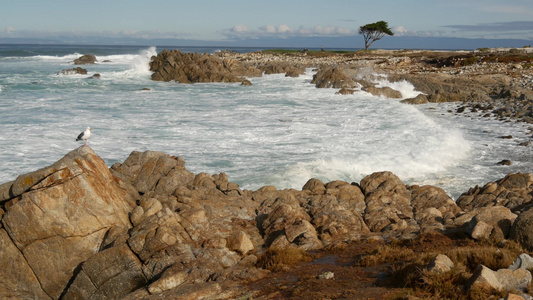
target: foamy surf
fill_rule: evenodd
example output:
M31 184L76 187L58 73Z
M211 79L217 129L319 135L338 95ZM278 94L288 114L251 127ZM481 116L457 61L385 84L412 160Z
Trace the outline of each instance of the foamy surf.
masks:
M530 148L512 146L513 141L495 138L510 133L520 139L519 124L457 117L448 113L448 104L410 106L393 99L385 99L361 92L350 95L335 95L336 89L317 89L310 82L313 75L312 69L298 79L276 74L251 79L253 86L243 87L238 84L198 84L186 85L169 82L153 82L147 65L157 48L99 48L94 46L88 49L58 48L57 58L20 57L7 60L0 56L0 69L9 76L0 76L0 127L0 182L12 181L17 175L39 169L54 162L80 145L74 141L75 135L89 125L94 130L89 144L109 165L124 161L132 151L156 150L184 157L191 172L226 173L232 181L247 189L256 189L265 185L300 189L309 178L317 178L324 181L339 180L358 183L365 175L384 170L395 172L406 184L432 184L443 188L454 197L476 185L500 178L509 172L530 172L532 168ZM83 66L90 74L82 76L57 76L59 70L73 67L68 62L78 54L95 52L100 64ZM383 77L380 85L398 89L406 99L418 93L406 82L390 83ZM503 158L510 158L514 164L504 168L495 164ZM102 74L100 80L86 79L94 73ZM201 53L208 52L203 48L195 50Z

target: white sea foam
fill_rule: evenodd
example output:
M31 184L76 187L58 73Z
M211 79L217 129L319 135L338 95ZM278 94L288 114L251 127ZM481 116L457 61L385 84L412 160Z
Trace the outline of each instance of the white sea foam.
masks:
M503 177L506 172L531 171L531 147L517 147L515 142L496 138L511 133L518 139L526 136L519 124L457 117L446 112L451 104L411 106L392 99L384 99L360 92L352 95L336 95L334 89L317 89L310 83L313 73L310 68L304 76L291 78L276 74L251 79L253 86L243 87L238 84L198 84L188 85L150 81L148 62L156 48L150 48L138 53L97 57L98 61L108 59L113 62L87 66L89 73L101 73L101 80L88 80L86 76L56 76L67 60L46 59L36 63L34 57L22 59L15 64L0 61L0 68L11 76L0 77L0 84L3 90L0 94L0 182L13 180L16 176L51 164L80 145L73 140L88 125L94 129L89 145L110 165L124 161L131 151L155 150L185 157L187 168L193 172L227 173L230 179L247 189L255 189L265 185L273 185L279 188L301 188L308 179L358 181L372 172L390 170L408 184L432 184L442 187L455 197L472 186ZM401 90L404 97L411 97L416 93L407 82L389 83L385 80L380 84ZM504 168L495 165L500 159L511 159L514 165ZM141 91L142 87L150 88L149 92Z

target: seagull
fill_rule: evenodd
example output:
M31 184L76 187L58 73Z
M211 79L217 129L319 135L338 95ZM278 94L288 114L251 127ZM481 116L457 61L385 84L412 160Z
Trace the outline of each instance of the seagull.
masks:
M85 146L87 145L87 141L91 135L91 130L93 130L89 127L87 127L85 131L79 134L76 140L77 141L83 140Z

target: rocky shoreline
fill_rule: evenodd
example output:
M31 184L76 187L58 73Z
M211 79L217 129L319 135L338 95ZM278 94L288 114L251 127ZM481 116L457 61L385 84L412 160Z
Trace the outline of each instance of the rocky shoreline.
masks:
M392 172L375 172L356 182L333 181L325 183L312 178L299 190L266 186L254 191L242 189L224 174L193 173L187 170L184 159L156 151L132 152L126 160L109 168L90 147L82 146L48 167L21 176L0 186L0 297L23 299L299 299L350 299L371 298L408 299L531 299L533 257L533 174L510 174L496 181L471 188L454 201L440 187L407 185ZM408 80L425 95L403 101L409 104L456 101L462 110L476 110L486 117L532 123L532 97L531 54L507 50L499 54L487 49L474 52L379 51L348 53L300 52L288 53L264 52L242 54L225 51L213 55L185 54L178 51L164 51L152 59L153 80L187 82L240 82L247 86L246 78L274 73L298 76L307 68L317 68L312 83L319 88L335 88L340 93L366 92L391 98L402 98L396 91L375 85L383 75L391 81Z
M194 174L188 171L182 158L155 151L134 152L123 162L108 168L103 161L90 147L84 146L72 151L51 166L20 176L14 181L0 185L0 295L4 298L77 299L277 299L285 297L281 290L294 296L303 292L297 288L327 281L331 288L321 291L321 297L354 293L373 297L389 295L392 290L406 297L410 290L393 285L374 289L384 275L373 274L366 268L385 247L401 248L401 243L429 247L422 253L410 252L431 270L438 266L438 274L449 274L465 267L459 257L436 247L436 241L454 247L495 247L513 255L495 264L483 259L461 272L465 278L460 293L467 298L482 291L484 296L510 292L526 294L530 292L531 274L526 266L509 268L512 261L533 251L533 174L510 174L504 178L467 191L455 203L442 189L432 186L405 185L397 176L389 172L376 172L355 183L336 181L325 183L312 178L299 190L278 190L272 186L265 186L255 191L243 190L224 174ZM363 276L376 279L367 290L356 291L344 285L349 276ZM282 287L272 291L275 279L295 270L302 270L292 288ZM350 261L340 264L335 258L318 269L312 262L327 254ZM407 259L402 253L401 258L390 257L379 265L387 271L391 261ZM481 250L472 250L475 256Z
M205 82L241 82L246 77L255 77L264 74L281 73L295 77L304 72L306 68L317 68L317 74L313 84L320 88L332 88L343 89L338 93L350 93L363 91L398 99L398 92L376 88L377 80L385 76L390 81L408 81L423 95L414 99L404 99L405 103L418 104L430 102L456 102L485 117L494 117L504 120L516 120L533 124L533 76L531 70L533 66L533 48L511 49L482 49L474 51L453 51L379 50L367 52L363 51L345 53L323 52L286 52L266 51L250 53L237 53L229 51L219 52L213 55L203 54L182 53L177 50L161 52L158 56L152 58L151 67L153 80L176 81L184 83Z

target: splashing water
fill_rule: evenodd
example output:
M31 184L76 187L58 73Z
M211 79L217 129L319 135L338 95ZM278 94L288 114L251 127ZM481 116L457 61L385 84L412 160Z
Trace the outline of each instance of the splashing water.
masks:
M72 67L72 60L87 52L77 49L69 54L58 51L58 55L0 56L0 127L0 182L13 180L16 176L51 164L80 145L74 141L75 135L88 126L93 128L90 146L110 165L116 162L123 162L132 151L156 150L184 157L189 171L213 173L227 172L230 180L247 189L256 189L265 185L300 189L307 180L313 177L326 181L341 180L358 182L366 175L379 171L392 171L408 184L432 184L443 188L454 197L476 185L500 178L509 172L531 172L531 148L514 146L519 139L528 137L523 125L469 117L457 117L446 112L454 104L413 106L359 92L352 95L336 95L334 89L317 89L311 84L312 70L297 78L290 78L280 74L268 75L258 78L249 78L254 86L247 87L228 83L183 85L172 82L151 82L148 63L156 51L155 47L135 49L95 48L98 64L85 66L89 75L56 75L59 70ZM384 77L379 86L388 86L401 91L404 99L418 94L408 82L389 83ZM504 158L513 160L513 166L497 166L496 162ZM513 133L514 141L498 139L498 135ZM100 80L87 79L96 72L102 76Z

